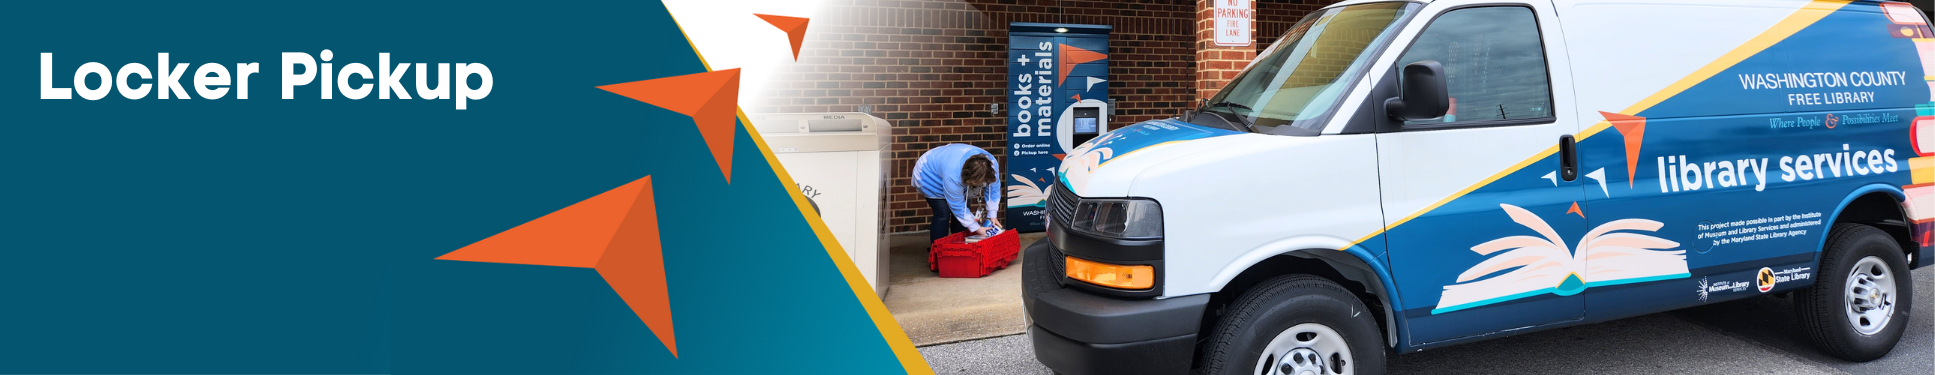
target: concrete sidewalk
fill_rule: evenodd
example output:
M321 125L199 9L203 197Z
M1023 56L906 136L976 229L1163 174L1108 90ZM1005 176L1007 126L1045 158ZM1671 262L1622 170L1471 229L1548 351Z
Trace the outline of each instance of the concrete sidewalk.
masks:
M926 258L929 245L927 232L916 232L890 235L891 263L889 273L890 290L883 302L916 346L921 346L1023 333L1026 327L1021 292L1021 262L1019 258L1008 267L981 278L942 278L928 269ZM1043 233L1021 233L1020 240L1023 247L1042 237Z

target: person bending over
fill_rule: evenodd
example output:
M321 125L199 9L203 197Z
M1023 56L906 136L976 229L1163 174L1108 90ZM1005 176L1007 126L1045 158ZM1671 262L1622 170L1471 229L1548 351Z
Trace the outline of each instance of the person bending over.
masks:
M991 153L974 146L965 144L949 144L927 151L916 161L912 177L913 182L925 198L933 213L930 229L930 241L939 239L960 231L965 231L983 235L991 235L998 232L1001 226L994 213L1000 199L997 186L999 169Z

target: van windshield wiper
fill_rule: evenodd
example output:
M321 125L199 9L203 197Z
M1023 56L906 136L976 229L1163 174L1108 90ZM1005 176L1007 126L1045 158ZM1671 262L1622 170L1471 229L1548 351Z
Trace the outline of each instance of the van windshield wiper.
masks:
M1241 109L1252 112L1257 112L1252 108L1238 103L1227 101L1222 101L1204 107L1205 110L1221 107L1229 107ZM1245 119L1243 115L1232 112L1228 113L1237 118L1242 125L1250 132L1255 133L1256 131L1250 120Z

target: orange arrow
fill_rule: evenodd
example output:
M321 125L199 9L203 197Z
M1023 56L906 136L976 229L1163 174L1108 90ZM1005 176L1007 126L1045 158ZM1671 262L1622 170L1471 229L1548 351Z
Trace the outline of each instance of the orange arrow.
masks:
M739 85L739 68L601 86L598 88L686 115L691 116L720 168L729 185L731 177L732 154L736 125L737 97Z
M1065 81L1073 67L1080 64L1099 60L1106 59L1107 55L1103 53L1099 53L1063 44L1061 53L1063 60L1060 65L1057 85L1061 85Z
M446 260L586 268L594 268L676 358L677 350L650 178L647 176L569 206L436 258Z
M1627 165L1629 188L1632 188L1645 130L1646 118L1601 111L1602 116L1624 137L1624 142Z
M1585 215L1575 200L1567 212L1569 214L1576 214L1585 219Z
M809 22L809 18L783 16L760 14L753 14L764 20L788 34L789 39L795 61L797 61L798 57Z

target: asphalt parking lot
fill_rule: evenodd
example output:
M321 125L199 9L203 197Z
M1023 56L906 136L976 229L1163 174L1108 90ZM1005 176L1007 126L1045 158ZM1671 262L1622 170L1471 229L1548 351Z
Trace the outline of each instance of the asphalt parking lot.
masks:
M1728 302L1598 324L1546 331L1398 356L1391 361L1391 374L1454 374L1473 373L1536 374L1563 373L1590 374L1930 374L1935 372L1935 275L1935 266L1915 271L1915 293L1908 330L1900 343L1887 357L1867 363L1851 363L1826 356L1809 345L1791 312L1791 300L1768 297ZM1052 374L1035 360L1025 335L1006 336L918 348L937 374Z

